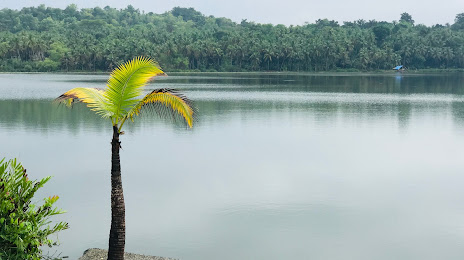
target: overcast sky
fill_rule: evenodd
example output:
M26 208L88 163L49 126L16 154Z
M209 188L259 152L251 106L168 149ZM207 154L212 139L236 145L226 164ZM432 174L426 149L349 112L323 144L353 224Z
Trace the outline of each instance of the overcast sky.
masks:
M176 6L187 7L192 7L206 15L212 15L218 17L226 17L238 22L244 19L260 23L303 25L306 21L311 23L320 18L326 18L341 22L362 19L367 20L388 21L399 20L401 13L406 12L410 14L416 22L428 25L453 23L457 13L464 13L464 0L441 0L437 1L427 0L350 0L247 0L166 0L162 1L154 0L74 0L70 1L66 0L0 0L0 8L6 8L20 9L24 7L37 6L42 3L48 6L64 8L71 3L77 4L78 8L83 8L99 6L103 7L108 5L120 9L130 4L137 8L146 12L162 13L171 9Z

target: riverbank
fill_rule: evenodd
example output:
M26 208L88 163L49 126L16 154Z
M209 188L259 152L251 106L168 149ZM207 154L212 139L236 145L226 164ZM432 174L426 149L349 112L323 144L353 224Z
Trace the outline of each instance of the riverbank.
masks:
M83 256L78 259L80 260L107 260L107 256L108 252L109 251L101 249L93 248L92 249L88 249L84 252ZM124 259L127 260L176 260L173 258L162 257L156 256L150 256L138 254L129 253L125 253Z
M167 75L178 74L308 74L312 75L329 74L382 74L399 73L393 70L367 70L345 69L337 69L339 70L317 71L213 71L185 70L165 71ZM108 71L49 71L45 72L37 71L0 71L0 74L66 74L89 75L108 75L111 73ZM440 69L428 68L430 69L409 69L400 73L409 74L450 73L457 72L464 72L464 68L460 68Z

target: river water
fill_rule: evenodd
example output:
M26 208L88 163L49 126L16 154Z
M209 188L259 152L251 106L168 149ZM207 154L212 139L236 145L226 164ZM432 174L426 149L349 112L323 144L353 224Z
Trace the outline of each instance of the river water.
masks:
M177 88L194 101L199 113L193 129L147 114L126 125L122 143L121 159L126 207L126 251L145 254L197 260L222 259L464 259L464 78L462 74L173 74L157 79L146 88ZM38 196L60 195L58 205L68 212L55 218L69 222L70 229L59 233L60 246L51 250L75 260L89 247L107 248L110 223L110 154L111 125L81 105L70 109L52 103L53 99L72 87L105 87L106 75L40 74L0 74L0 157L17 158L24 164L30 177L36 179L49 175L54 176Z

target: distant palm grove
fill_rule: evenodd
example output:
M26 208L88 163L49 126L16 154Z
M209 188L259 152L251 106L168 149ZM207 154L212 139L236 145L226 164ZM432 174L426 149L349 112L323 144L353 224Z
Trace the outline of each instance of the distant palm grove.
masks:
M112 7L79 9L73 4L64 9L52 8L41 5L20 10L0 9L0 71L110 71L124 61L143 55L156 59L166 71L288 71L383 70L401 64L410 69L464 69L464 13L457 14L454 24L428 26L416 24L408 13L399 14L399 21L387 22L359 20L342 24L325 19L299 26L260 24L244 20L238 24L229 19L206 16L191 8L175 8L163 14L145 13L131 6L120 11Z

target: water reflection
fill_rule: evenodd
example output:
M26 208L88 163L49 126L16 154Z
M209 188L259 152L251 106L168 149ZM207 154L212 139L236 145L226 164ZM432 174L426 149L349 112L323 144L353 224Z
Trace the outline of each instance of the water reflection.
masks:
M274 74L233 73L229 74L225 73L219 74L210 73L204 74L171 73L169 77L157 77L149 88L173 87L184 90L193 91L212 91L216 92L229 91L235 91L260 92L264 91L281 93L290 92L300 93L311 92L342 93L373 93L396 94L418 94L422 93L435 94L464 94L464 73L432 74L425 75L417 74L323 74L286 74L282 73ZM95 87L104 88L109 75L85 75L47 74L0 74L0 87L1 99L20 99L54 98L56 94L61 93L70 87ZM34 87L30 87L31 82L34 82Z
M462 234L464 195L463 191L464 103L462 75L391 75L231 74L172 74L159 79L151 87L179 88L197 103L199 120L193 129L163 121L155 116L144 115L126 128L126 135L122 136L122 167L127 207L127 251L187 259L413 259L462 259L464 238ZM110 217L109 186L111 128L108 123L81 105L70 109L52 104L52 99L70 88L80 86L103 87L107 75L16 75L0 74L0 152L2 156L18 157L36 178L51 174L55 176L43 192L44 196L60 194L60 207L69 211L63 217L72 227L60 235L60 251L76 260L87 247L107 247Z
M464 105L464 98L445 95L420 95L408 96L362 95L314 94L306 96L296 95L278 95L258 93L247 95L240 92L227 95L215 95L209 91L200 93L188 93L194 100L199 112L196 128L203 127L213 124L220 124L232 117L239 116L243 121L278 117L285 115L292 115L303 120L306 117L317 117L317 123L332 122L340 117L357 121L372 122L373 124L380 119L398 123L398 127L404 129L408 127L411 117L433 117L437 118L450 115L456 126L463 127ZM84 131L93 132L108 128L109 123L82 105L77 105L70 109L54 103L50 100L22 99L20 100L0 100L0 128L13 130L18 129L25 129L29 131L51 132L62 131L73 133ZM158 118L156 114L142 114L135 122L126 126L131 131L136 131L140 128L160 124L170 125L174 129L185 129L184 125L180 122L173 124L168 120Z

